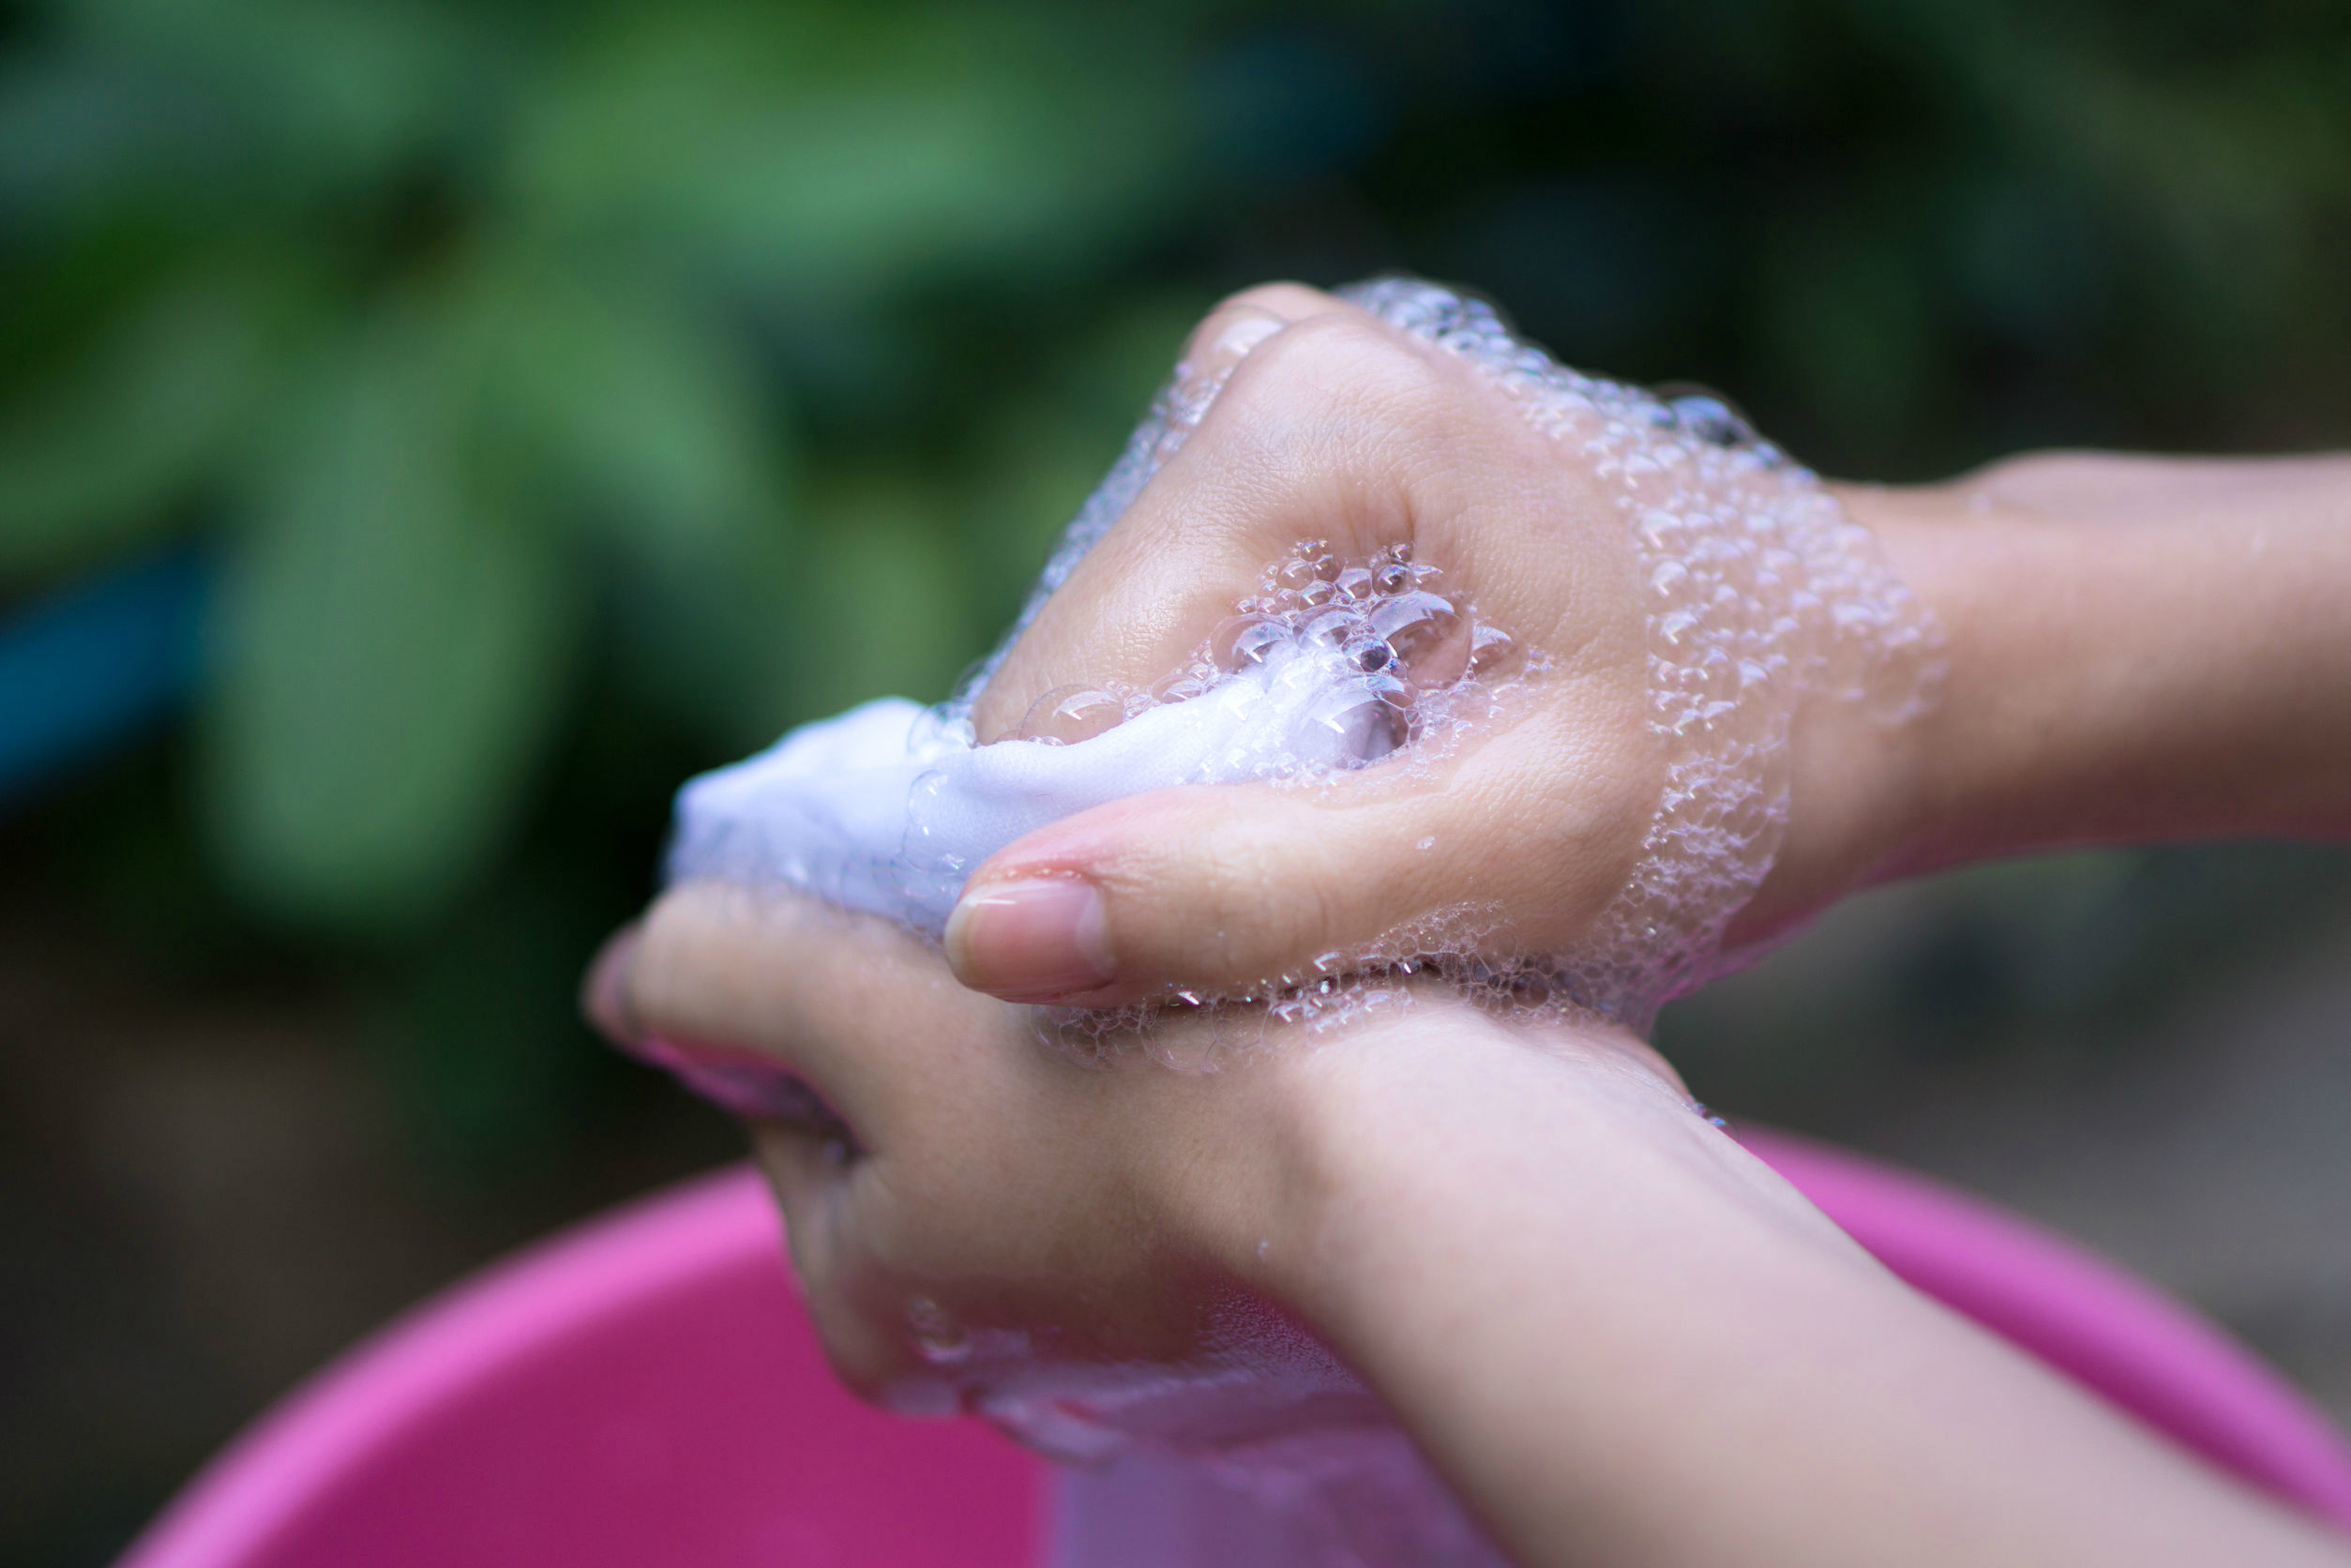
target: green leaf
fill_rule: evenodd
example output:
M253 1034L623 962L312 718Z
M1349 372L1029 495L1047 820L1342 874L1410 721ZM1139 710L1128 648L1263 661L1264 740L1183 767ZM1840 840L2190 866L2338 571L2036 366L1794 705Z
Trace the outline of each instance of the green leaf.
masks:
M650 281L507 244L481 265L466 308L484 367L484 430L518 485L544 496L549 513L588 530L612 565L624 659L667 709L691 718L715 743L734 748L765 742L781 720L789 651L778 611L793 582L788 486L791 454L789 428L741 333L719 309L666 295Z
M278 369L258 279L203 277L180 281L128 313L63 378L0 416L0 581L79 562L163 526L193 488L217 475L246 436L253 408Z
M456 428L465 407L423 328L385 329L326 378L311 415L296 433L235 565L220 612L217 688L206 729L211 822L232 876L257 903L298 920L360 929L392 927L436 911L466 884L514 822L556 720L582 607L560 539L509 514L463 462Z
M796 646L795 716L811 717L869 698L896 694L930 701L945 696L957 672L985 648L970 623L970 574L941 519L945 509L937 492L906 478L874 475L841 482L816 508L823 527L815 531L802 574L789 601L778 608Z
M384 177L430 148L475 130L496 91L504 60L468 8L385 0L74 0L69 37L113 62L183 88L207 111L194 119L207 135L234 127L246 164L234 174L316 190ZM144 149L163 173L176 161L170 135L149 135Z
M563 232L628 236L660 253L686 251L728 273L739 287L787 292L797 303L855 307L913 281L973 269L1059 267L1109 237L1177 220L1169 185L1185 151L1172 50L1148 30L1058 8L933 7L886 10L810 8L710 8L630 14L532 100L509 173L523 204Z
M744 530L764 524L779 511L791 455L784 426L738 332L714 309L692 310L654 287L508 248L483 264L472 308L485 362L489 416L580 515L653 555L687 557L724 550Z

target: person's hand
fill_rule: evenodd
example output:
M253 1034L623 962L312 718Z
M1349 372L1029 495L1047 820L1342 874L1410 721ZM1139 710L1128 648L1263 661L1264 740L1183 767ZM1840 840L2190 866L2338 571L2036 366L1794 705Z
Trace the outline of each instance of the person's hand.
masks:
M1214 1015L1168 1013L1087 1058L1040 1037L1033 1013L964 989L923 944L870 919L700 883L672 891L598 963L589 1006L604 1029L752 1109L755 1145L784 1208L792 1257L827 1355L855 1388L905 1410L985 1414L1071 1458L1111 1452L1127 1437L1213 1451L1394 1419L1512 1560L1535 1568L1595 1561L1759 1565L2218 1562L2343 1563L2333 1538L2213 1472L1893 1280L1775 1176L1692 1110L1670 1070L1621 1028L1499 1021L1434 988L1321 1033L1282 1030L1250 1008L1227 1017L1246 1037L1213 1040Z
M1236 1303L1315 1251L1311 1199L1329 1185L1326 1118L1382 1078L1458 1074L1477 1046L1510 1047L1696 1149L1728 1143L1694 1115L1672 1070L1631 1035L1500 1025L1436 986L1352 1026L1310 1036L1251 1009L1168 1014L1148 1033L1121 1030L1093 1050L1044 1037L1039 1014L957 986L934 950L892 926L816 904L699 883L672 890L606 952L588 986L590 1016L624 1048L656 1059L745 1114L786 1217L791 1251L828 1357L847 1382L900 1410L987 1411L1037 1436L1016 1403L1047 1386L1066 1396L1096 1370L1117 1375L1121 1395L1100 1417L1148 1425L1165 1415L1131 1396L1138 1365L1178 1376L1207 1359L1231 1371ZM1301 1407L1294 1388L1257 1404L1227 1395L1214 1417L1219 1424L1372 1419L1366 1397L1341 1380ZM1062 1398L1068 1439L1083 1451L1081 1399ZM1379 1092L1410 1100L1401 1081Z
M971 716L982 744L1037 728L1032 711L1070 686L1144 691L1176 671L1301 541L1321 541L1333 560L1370 561L1399 545L1439 574L1429 587L1473 606L1477 623L1503 629L1540 675L1519 682L1473 738L1418 767L1380 764L1308 790L1279 784L1185 788L1121 800L1031 834L975 869L947 931L948 957L965 983L1010 999L1111 1005L1182 989L1241 996L1385 946L1475 942L1485 957L1566 954L1612 916L1610 963L1636 968L1716 939L1774 850L1782 865L1746 918L1749 936L1819 905L1861 877L1893 841L1906 732L1805 691L1802 661L1834 632L1816 598L1804 602L1793 554L1753 566L1788 576L1787 590L1823 619L1754 655L1658 675L1654 601L1688 587L1642 552L1625 479L1578 440L1551 433L1473 364L1328 294L1280 284L1235 297L1193 334L1185 365L1204 384L1229 373L1202 421L1037 614L978 698ZM1713 698L1742 730L1706 779L1753 767L1756 793L1695 804L1661 849L1662 794L1676 745L1656 727L1660 678ZM1735 519L1780 482L1756 469L1704 499ZM1791 721L1797 820L1781 825L1770 802ZM1682 858L1645 904L1626 893L1637 866Z
M1007 998L1108 1005L1180 989L1245 995L1360 954L1467 940L1494 959L1568 955L1573 978L1632 991L1627 1020L1705 972L1709 947L1747 949L1873 878L2050 846L2228 836L2351 837L2351 459L2180 460L2059 453L2012 460L1937 486L1828 488L1882 550L1946 641L1937 699L1910 722L1884 724L1828 682L1748 684L1749 670L1653 670L1670 636L1652 601L1676 565L1637 544L1623 488L1584 445L1538 433L1520 406L1471 366L1329 295L1285 284L1241 294L1202 323L1186 354L1199 379L1231 373L1199 426L1036 616L978 699L972 719L983 742L1016 731L1041 696L1069 686L1146 687L1182 663L1276 559L1304 538L1360 559L1399 542L1548 665L1470 742L1428 766L1375 766L1309 790L1270 785L1181 789L1118 801L1033 833L975 868L947 931L947 956L965 983ZM1660 796L1675 745L1652 726L1653 701L1696 675L1729 719L1755 803L1786 789L1786 819L1762 824Z

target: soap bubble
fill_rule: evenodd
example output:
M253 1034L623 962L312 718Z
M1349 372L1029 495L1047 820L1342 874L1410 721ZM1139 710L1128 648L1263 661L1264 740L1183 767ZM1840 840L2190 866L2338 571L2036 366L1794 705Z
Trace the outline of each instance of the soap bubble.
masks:
M1293 592L1302 590L1313 583L1323 580L1318 573L1315 563L1306 559L1294 557L1283 562L1273 569L1273 578L1277 586Z
M1415 680L1424 686L1449 685L1468 671L1470 651L1466 624L1450 600L1425 590L1412 587L1374 605L1367 618L1373 634L1393 648L1410 670ZM1392 563L1392 569L1409 574L1409 568Z
M1212 684L1213 679L1188 668L1170 674L1153 685L1149 695L1158 703L1175 703L1189 701L1205 693Z
M1339 648L1356 640L1367 630L1367 625L1350 605L1319 611L1306 621L1300 629L1301 639L1306 642Z
M1310 720L1338 738L1340 753L1365 764L1380 760L1403 746L1409 735L1409 700L1399 703L1392 690L1374 689L1371 682L1353 684L1327 695L1315 706Z
M1069 685L1047 692L1032 704L1012 738L1053 745L1071 745L1091 739L1114 728L1127 717L1127 700L1110 691L1080 685Z
M1225 620L1211 636L1209 657L1220 671L1231 671L1263 663L1274 648L1291 643L1294 635L1279 619L1265 613L1244 613Z
M1720 447L1755 446L1760 443L1756 430L1728 399L1708 389L1666 384L1656 392L1672 425L1702 443Z
M1472 632L1469 641L1469 672L1473 675L1485 675L1497 671L1516 649L1514 640L1498 626L1480 625Z

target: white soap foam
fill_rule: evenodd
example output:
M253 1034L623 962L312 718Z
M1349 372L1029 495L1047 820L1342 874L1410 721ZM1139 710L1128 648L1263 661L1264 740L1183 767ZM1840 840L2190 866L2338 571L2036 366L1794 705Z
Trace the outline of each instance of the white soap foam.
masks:
M1787 735L1798 703L1815 691L1861 703L1885 722L1903 723L1931 706L1941 678L1939 638L1930 617L1816 476L1761 440L1725 401L1707 394L1666 396L1573 370L1516 338L1486 303L1413 279L1387 279L1341 291L1358 305L1481 368L1543 431L1581 456L1610 488L1642 562L1652 730L1667 747L1668 765L1659 806L1630 882L1583 940L1537 966L1570 998L1642 1029L1663 1003L1750 957L1723 951L1722 934L1768 875L1785 836L1788 807Z
M1223 784L1358 766L1388 748L1363 716L1382 706L1378 686L1343 646L1287 639L1186 701L1155 703L1104 733L1076 745L1021 738L976 747L960 718L899 699L882 699L794 731L766 753L692 781L681 792L669 866L672 880L715 876L757 886L789 887L938 936L970 869L997 850L1054 821L1143 790L1187 784Z

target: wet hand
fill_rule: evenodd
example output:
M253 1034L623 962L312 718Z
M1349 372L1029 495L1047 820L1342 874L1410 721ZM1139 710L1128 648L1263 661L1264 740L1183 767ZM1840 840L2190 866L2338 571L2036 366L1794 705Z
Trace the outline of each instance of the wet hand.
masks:
M829 1359L866 1395L912 1412L985 1412L1075 1456L1129 1426L1174 1419L1134 1389L1178 1395L1184 1376L1246 1363L1249 1348L1234 1325L1266 1321L1261 1304L1323 1274L1316 1259L1339 1170L1363 1152L1353 1107L1415 1104L1433 1078L1454 1096L1485 1093L1480 1052L1571 1084L1678 1142L1718 1138L1693 1116L1670 1069L1630 1035L1507 1029L1436 988L1362 1024L1308 1036L1249 1010L1168 1015L1151 1031L1119 1030L1092 1051L1041 1036L1039 1015L957 986L933 950L892 926L803 900L702 883L674 889L606 950L588 984L589 1015L623 1048L656 1059L745 1117L786 1216L791 1256ZM1377 1419L1371 1398L1343 1375L1311 1391L1287 1385L1236 1396L1228 1375L1206 1437L1238 1440L1255 1425ZM1495 1082L1487 1115L1525 1119L1525 1088ZM1089 1395L1111 1385L1120 1395L1093 1410ZM1400 1162L1419 1157L1382 1136Z
M1400 556L1471 626L1508 634L1476 684L1492 712L1443 747L1415 743L1375 765L1320 782L1182 788L1118 801L1031 834L975 869L947 930L947 956L965 983L1010 999L1109 1006L1181 990L1263 996L1379 953L1463 953L1516 960L1573 953L1581 972L1613 974L1618 993L1589 998L1635 1021L1723 940L1761 934L1841 893L1886 853L1898 826L1906 737L1816 688L1838 634L1823 598L1850 542L1828 496L1689 430L1610 435L1613 404L1506 388L1487 369L1332 296L1281 284L1236 297L1200 324L1180 374L1214 398L1198 427L1047 603L981 693L972 716L978 737L1077 739L1119 716L1117 694L1166 689L1235 626L1234 611L1293 575L1309 594L1342 563L1365 575ZM1433 645L1393 648L1403 685L1434 688L1460 680L1472 650ZM1658 476L1652 459L1666 448L1699 455L1683 476Z

